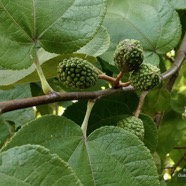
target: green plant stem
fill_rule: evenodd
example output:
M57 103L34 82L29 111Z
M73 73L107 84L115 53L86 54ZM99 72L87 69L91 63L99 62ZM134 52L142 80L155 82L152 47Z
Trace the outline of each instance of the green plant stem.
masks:
M40 65L37 53L37 49L35 49L34 58L34 63L38 74L41 81L42 89L44 93L44 94L48 94L52 92L54 92L54 91L50 86L47 81Z
M86 113L82 124L81 127L83 134L85 141L87 137L86 132L87 134L87 131L88 123L91 112L93 107L95 103L95 100L88 100Z
M138 106L134 115L134 116L139 117L143 103L145 98L148 93L148 91L143 91L140 96L140 97L139 101Z

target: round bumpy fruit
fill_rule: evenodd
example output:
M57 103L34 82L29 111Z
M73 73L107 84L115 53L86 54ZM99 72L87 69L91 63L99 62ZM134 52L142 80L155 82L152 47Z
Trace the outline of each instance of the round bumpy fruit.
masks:
M161 81L160 69L157 67L153 65L149 64L142 64L139 68L131 73L129 80L132 86L134 86L135 89L143 91L147 91L159 85Z
M122 120L117 123L117 126L129 131L134 134L141 140L143 141L144 139L144 126L142 120L134 116L129 116L131 117L128 117Z
M114 55L114 60L115 64L119 70L123 72L127 72L132 71L138 69L141 64L142 64L144 57L143 53L143 49L139 41L138 40L130 39L126 39L122 41L121 41L116 48Z
M80 58L74 57L66 59L64 59L58 66L58 77L62 84L69 88L78 89L85 89L94 86L98 78L98 72L96 68L90 63L86 60Z

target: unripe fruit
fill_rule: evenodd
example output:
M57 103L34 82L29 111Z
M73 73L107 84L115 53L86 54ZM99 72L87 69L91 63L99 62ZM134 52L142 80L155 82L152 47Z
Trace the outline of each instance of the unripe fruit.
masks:
M160 70L159 68L153 65L149 64L142 64L139 68L139 69L132 72L129 78L129 80L132 86L134 86L135 89L143 91L147 91L157 86L161 83L161 79Z
M66 59L64 59L58 66L58 77L62 84L69 88L80 89L90 88L90 87L94 86L98 78L98 72L95 66L90 63L86 60L80 58L74 57Z
M144 57L143 53L143 49L138 40L130 39L126 39L122 41L117 45L114 55L114 60L115 64L119 70L123 72L127 72L132 71L138 69L138 67L142 64Z
M122 120L117 123L117 126L122 128L128 131L129 131L134 134L141 140L143 141L144 139L144 126L142 120L134 116L129 116L131 117L128 117Z

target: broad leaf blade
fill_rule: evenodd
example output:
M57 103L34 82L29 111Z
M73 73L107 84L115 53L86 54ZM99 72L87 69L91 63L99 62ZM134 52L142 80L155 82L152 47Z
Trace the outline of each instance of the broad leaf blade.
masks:
M45 186L62 185L66 186L67 185L82 185L76 175L66 162L62 161L57 155L50 154L49 150L43 147L36 145L24 145L22 146L13 148L1 153L0 156L0 179L3 185L8 185L11 183L13 178L17 184L22 182L21 186L22 185L41 185ZM10 179L4 179L10 177Z
M82 134L81 130L78 125L77 125L72 121L64 117L50 116L43 116L43 117L32 121L24 126L23 128L16 133L16 135L12 138L11 142L6 145L3 150L5 150L18 145L29 144L38 144L46 147L49 148L52 153L55 153L59 155L63 160L68 161L69 156L73 153L74 150L82 139ZM64 151L64 148L68 146L68 144L70 148L69 148ZM41 132L42 130L42 134L41 136ZM39 135L37 134L40 133Z
M86 54L91 56L95 56L96 57L102 54L109 48L110 42L110 38L106 29L102 25L102 28L101 26L97 33L91 41L90 41L83 47L79 50L77 52Z
M153 53L153 58L147 62L154 63L154 57L158 58L158 54L163 54L169 51L175 47L178 43L180 39L181 33L181 27L179 17L177 13L169 3L165 0L155 0L157 1L149 0L151 1L141 0L137 1L133 0L117 1L109 0L109 7L108 12L104 21L104 25L108 30L111 37L111 44L110 48L107 53L103 54L103 58L113 64L113 52L118 42L124 39L136 39L140 41L145 51Z
M33 1L29 0L23 2L22 0L16 0L10 3L6 0L1 0L0 5L3 9L0 13L1 20L0 21L0 41L2 45L0 49L0 58L1 62L0 66L11 69L22 69L31 66L33 58L33 52L38 46L42 46L47 51L55 53L71 53L76 51L85 45L95 35L101 24L106 12L106 0L101 0L89 1L85 0L81 1L77 0L64 0L63 2L56 0L51 1L49 0L42 1L36 0Z
M178 0L180 1L174 0L168 0L172 6L176 9L186 9L186 4L185 0Z
M148 150L138 138L134 135L129 132L124 130L117 127L104 127L95 131L89 136L88 141L88 150L90 150L92 154L90 162L95 162L95 168L96 170L97 163L101 161L98 157L100 152L104 153L102 161L106 164L110 169L114 169L113 173L114 172L118 173L118 177L120 176L117 170L117 165L122 167L122 174L120 179L117 178L117 175L112 174L111 179L113 182L116 181L116 184L123 185L140 185L147 186L152 185L156 186L159 185L158 177L154 163L150 154ZM99 171L101 171L101 167L95 171L99 174ZM113 157L115 163L111 165L112 161L111 161ZM103 183L101 179L97 181L99 181L100 185ZM109 159L105 160L107 155ZM119 179L122 182L118 182Z
M136 186L138 185L149 186L149 184L156 186L159 185L155 165L149 151L139 139L134 135L116 127L103 127L93 132L86 141L83 137L80 127L73 122L63 117L55 116L46 116L33 121L23 127L12 139L3 150L9 149L9 148L29 143L30 144L38 144L50 149L51 153L56 153L63 159L69 163L83 184L88 186L95 185L113 184L120 185L132 185Z

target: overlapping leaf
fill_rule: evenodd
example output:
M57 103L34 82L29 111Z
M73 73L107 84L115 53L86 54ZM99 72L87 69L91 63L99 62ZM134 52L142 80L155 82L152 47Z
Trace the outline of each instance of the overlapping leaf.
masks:
M63 185L65 186L70 185L78 185L78 186L82 185L80 181L74 172L69 166L66 162L62 161L57 155L50 154L49 150L41 146L37 145L23 145L25 146L17 147L13 148L0 154L0 186L15 185L27 186L30 185L52 186Z
M169 1L171 5L176 9L186 9L186 4L185 0L178 0L180 1L174 0L168 0L168 3Z
M175 47L178 43L180 38L181 32L181 27L179 17L177 13L171 5L165 0L152 0L148 1L144 0L134 1L136 0L131 0L119 1L109 0L109 5L108 12L105 19L104 25L108 30L111 37L111 45L109 50L102 57L106 60L112 63L113 53L115 49L116 44L120 41L127 38L129 39L131 38L139 40L147 53L145 55L149 56L148 61L149 62L157 65L159 61L158 54L163 54L169 51Z
M87 43L95 35L97 30L98 30L106 12L106 0L100 0L91 1L83 0L66 0L62 1L54 0L53 1L47 0L43 1L35 0L33 1L29 0L25 1L19 0L12 1L4 0L0 0L0 6L3 10L0 13L1 20L0 21L0 41L1 45L0 50L0 66L10 69L21 69L30 67L34 56L33 53L39 45L49 52L60 53L70 53L79 49Z

